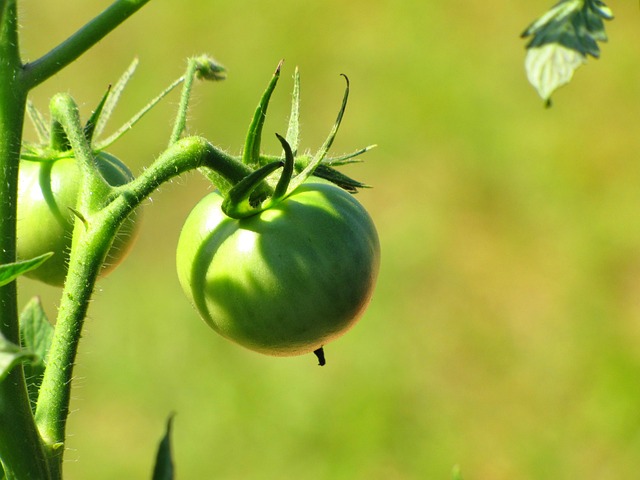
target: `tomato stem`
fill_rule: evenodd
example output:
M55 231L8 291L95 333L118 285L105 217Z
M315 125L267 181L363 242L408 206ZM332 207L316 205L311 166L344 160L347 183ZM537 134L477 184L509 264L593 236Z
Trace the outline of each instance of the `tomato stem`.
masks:
M251 168L242 164L239 160L216 147L202 137L193 136L182 138L162 153L159 158L139 176L128 184L115 189L115 193L126 200L133 208L146 198L158 187L172 178L188 171L196 169L201 169L208 173L214 172L216 181L223 181L230 185L235 185L252 172ZM224 190L225 185L215 185Z
M219 81L226 79L225 69L211 58L205 55L189 59L187 70L183 78L184 82L178 112L170 138L169 147L179 140L186 128L186 121L188 109L194 78L197 76L202 79Z
M69 412L70 390L74 363L84 321L95 283L116 233L129 214L161 184L186 171L204 166L214 169L234 183L246 174L246 167L232 157L228 156L200 137L187 137L177 142L160 156L143 174L128 184L112 189L110 201L97 211L84 212L85 223L77 222L74 231L68 275L63 292L53 340L36 410L36 419L53 461L53 468L59 469L62 459L67 417ZM79 147L87 139L70 134L73 148Z
M96 281L118 226L113 219L103 218L102 211L91 222L76 224L69 266L69 274L65 282L47 365L40 389L36 411L36 422L46 445L54 478L61 478L61 470L70 397L73 369L84 321ZM79 227L84 232L80 235L76 234Z
M27 89L31 89L57 73L75 60L146 4L150 0L116 0L105 10L60 44L38 59L25 65L22 77Z
M19 156L27 94L27 89L19 80L22 66L19 49L17 6L15 0L0 0L0 87L0 173L3 177L0 186L0 264L13 263L16 259L16 214ZM47 463L42 444L31 412L23 368L17 365L0 384L0 455L5 477L9 479L22 478L49 479ZM0 331L11 343L20 344L19 336L16 281L0 287Z
M92 207L95 202L100 201L99 192L108 192L112 188L101 175L96 164L91 147L85 133L85 129L81 122L77 105L69 94L56 94L51 100L50 108L53 119L61 124L75 156L79 161L79 166L82 173L82 181L78 201L78 209Z

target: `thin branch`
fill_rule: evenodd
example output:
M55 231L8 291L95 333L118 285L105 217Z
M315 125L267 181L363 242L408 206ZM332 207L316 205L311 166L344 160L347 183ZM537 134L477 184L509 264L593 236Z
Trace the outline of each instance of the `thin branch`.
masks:
M114 3L63 42L38 59L25 65L22 74L22 79L30 90L54 75L71 63L103 38L148 2L150 0L116 0Z

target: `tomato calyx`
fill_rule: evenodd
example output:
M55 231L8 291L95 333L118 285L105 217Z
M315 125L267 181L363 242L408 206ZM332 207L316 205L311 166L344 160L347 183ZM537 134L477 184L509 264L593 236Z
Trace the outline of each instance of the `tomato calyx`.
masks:
M375 145L368 146L346 155L332 158L327 156L339 129L347 104L350 86L349 78L345 75L346 86L342 102L336 120L325 141L315 154L298 154L299 135L300 76L297 67L294 74L294 83L291 110L286 136L276 134L284 152L278 156L261 155L260 149L263 128L270 99L279 79L282 65L281 61L260 100L250 124L241 158L242 163L252 168L253 172L224 192L225 200L222 206L224 213L231 218L243 218L251 216L273 207L291 195L295 190L313 175L329 181L351 193L355 193L361 188L367 188L367 185L338 171L335 167L359 161L356 157L372 149ZM280 175L276 173L281 169Z

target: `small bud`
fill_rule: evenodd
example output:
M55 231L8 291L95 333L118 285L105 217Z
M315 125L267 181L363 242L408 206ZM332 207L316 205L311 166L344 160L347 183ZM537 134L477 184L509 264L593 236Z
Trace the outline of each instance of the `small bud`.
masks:
M196 58L196 74L199 79L206 80L220 81L226 79L226 69L214 59L205 55Z

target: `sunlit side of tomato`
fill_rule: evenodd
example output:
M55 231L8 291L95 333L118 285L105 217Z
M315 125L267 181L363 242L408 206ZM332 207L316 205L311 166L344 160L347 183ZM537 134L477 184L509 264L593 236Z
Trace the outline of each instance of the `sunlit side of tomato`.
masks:
M54 252L53 256L37 269L30 272L26 275L54 286L62 286L66 276L74 221L77 220L70 208L75 208L80 184L80 171L75 158L65 158L50 162L22 161L20 165L17 222L17 256L22 259L29 259L47 252ZM124 258L135 237L136 223L135 214L126 220L120 229L108 255L102 274L109 272ZM133 179L132 173L120 160L104 151L96 155L96 163L101 174L108 183L113 186L123 185Z
M178 276L183 289L205 321L221 335L250 349L269 355L288 356L304 354L315 350L341 335L357 321L370 301L379 268L380 248L376 230L369 215L353 196L333 185L311 181L302 185L289 197L274 207L253 216L239 220L226 217L221 209L222 197L217 193L211 193L199 202L189 215L181 233L177 249Z

